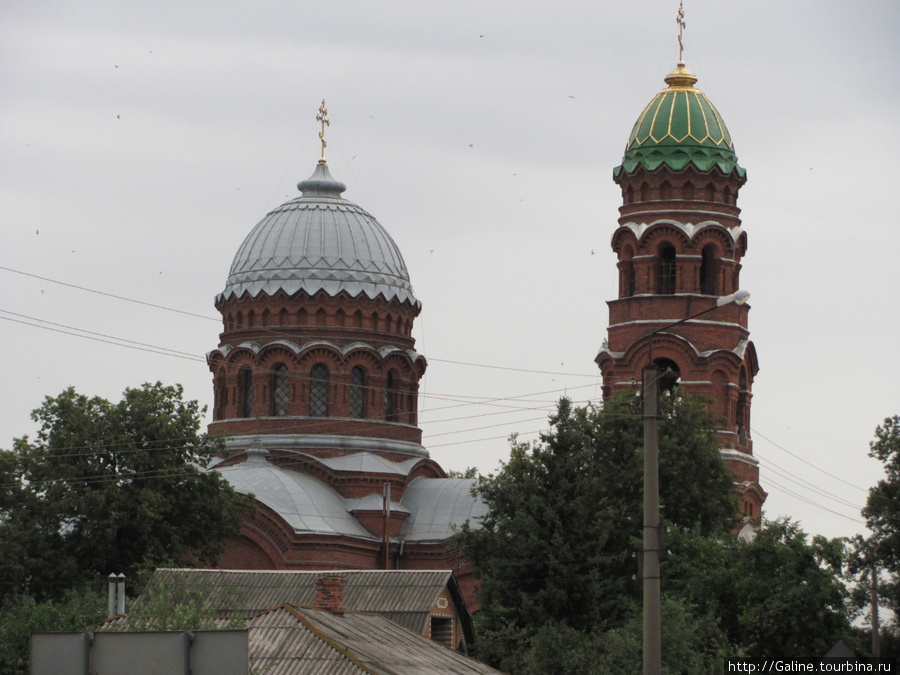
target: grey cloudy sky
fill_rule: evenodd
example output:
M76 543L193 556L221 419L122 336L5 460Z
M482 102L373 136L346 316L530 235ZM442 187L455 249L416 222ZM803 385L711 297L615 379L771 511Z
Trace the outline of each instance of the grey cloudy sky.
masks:
M580 402L598 399L600 379L593 360L605 335L608 301L616 294L615 261L609 245L621 200L611 177L634 121L677 61L676 0L539 2L535 0L270 2L5 0L0 6L0 223L0 345L4 383L0 416L0 446L35 429L28 412L67 386L117 400L123 389L147 381L182 382L189 397L211 403L211 378L202 356L218 344L214 301L241 240L267 211L296 194L295 184L311 173L318 155L316 109L324 97L330 113L328 160L333 174L349 186L345 196L375 214L403 250L417 296L425 304L414 334L429 363L420 396L425 444L443 468L493 470L508 456L507 435L535 438L555 400L564 393ZM900 5L894 0L688 1L685 61L726 120L749 180L739 198L749 242L741 284L752 293L750 325L762 366L754 387L752 430L770 517L790 514L811 532L837 536L863 530L858 510L881 468L866 455L874 428L887 415L900 414L898 264L895 163L900 155ZM61 285L52 280L199 315L180 314Z

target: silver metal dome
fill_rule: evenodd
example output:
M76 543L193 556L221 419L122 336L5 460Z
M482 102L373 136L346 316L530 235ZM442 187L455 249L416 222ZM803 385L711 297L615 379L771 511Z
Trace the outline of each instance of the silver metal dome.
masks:
M364 294L373 299L380 295L389 301L395 299L421 306L414 295L405 263L395 242L374 217L357 205L341 197L346 186L332 177L326 164L320 162L310 178L297 184L302 195L283 204L266 215L245 238L233 261L225 289L217 298L217 302L248 293L254 298L261 293L272 295L281 290L291 295L302 289L311 296L322 289L332 297L343 291L354 297Z

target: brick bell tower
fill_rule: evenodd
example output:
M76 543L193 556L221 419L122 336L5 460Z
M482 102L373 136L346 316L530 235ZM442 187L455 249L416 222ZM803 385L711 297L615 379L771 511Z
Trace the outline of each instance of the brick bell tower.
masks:
M741 263L747 249L747 236L741 226L738 192L746 181L746 171L739 166L730 135L719 112L696 86L697 79L680 60L674 71L665 78L666 88L656 95L639 116L631 132L621 166L615 167L613 178L621 188L623 202L611 245L618 258L619 282L618 297L610 301L608 337L595 360L602 372L604 397L640 386L642 369L652 361L670 374L660 383L662 390L677 383L687 392L712 398L714 410L724 419L719 430L723 458L734 475L742 515L747 522L757 522L766 494L759 485L758 461L753 457L749 426L753 382L758 370L757 355L748 330L749 305L732 303L717 307L717 301L739 290ZM702 312L701 316L672 327L665 327Z

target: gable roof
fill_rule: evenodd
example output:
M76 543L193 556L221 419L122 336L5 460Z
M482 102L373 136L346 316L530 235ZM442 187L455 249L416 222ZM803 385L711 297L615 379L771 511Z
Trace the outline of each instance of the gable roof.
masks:
M315 601L316 578L322 575L322 571L261 571L176 568L163 568L157 570L132 608L132 613L139 613L147 597L159 589L172 593L173 589L201 592L208 606L224 617L248 618L285 603L312 606ZM344 604L348 611L375 613L421 634L426 632L432 609L445 588L453 600L467 643L471 644L474 638L472 622L456 580L449 570L341 570L330 574L338 574L346 579L343 591Z
M499 672L481 663L440 645L379 615L350 612L338 615L322 610L286 604L248 620L249 647L252 666L269 675L353 675L364 673L381 675L490 674Z

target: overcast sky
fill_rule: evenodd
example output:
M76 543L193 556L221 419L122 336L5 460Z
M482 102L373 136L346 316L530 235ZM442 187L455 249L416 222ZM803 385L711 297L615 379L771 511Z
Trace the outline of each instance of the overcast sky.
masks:
M220 327L213 304L241 240L267 211L297 194L295 184L311 174L318 156L316 110L324 97L330 114L328 160L332 173L349 187L344 196L369 210L391 233L404 254L422 311L413 334L430 363L419 396L425 445L443 468L494 471L508 455L508 435L534 439L558 396L597 401L601 380L593 360L601 345L617 283L610 243L622 198L611 178L633 123L677 61L677 1L349 1L312 2L4 0L0 6L0 319L3 382L0 447L35 431L28 412L68 386L117 401L123 389L149 381L184 384L187 396L211 404L213 387L203 355L217 346ZM685 61L725 119L749 179L739 199L749 243L741 285L751 292L750 329L762 365L754 386L751 427L769 517L792 516L809 532L835 536L864 531L858 511L882 467L866 455L876 424L900 411L897 184L895 163L900 155L900 4L893 0L850 1L686 1Z

